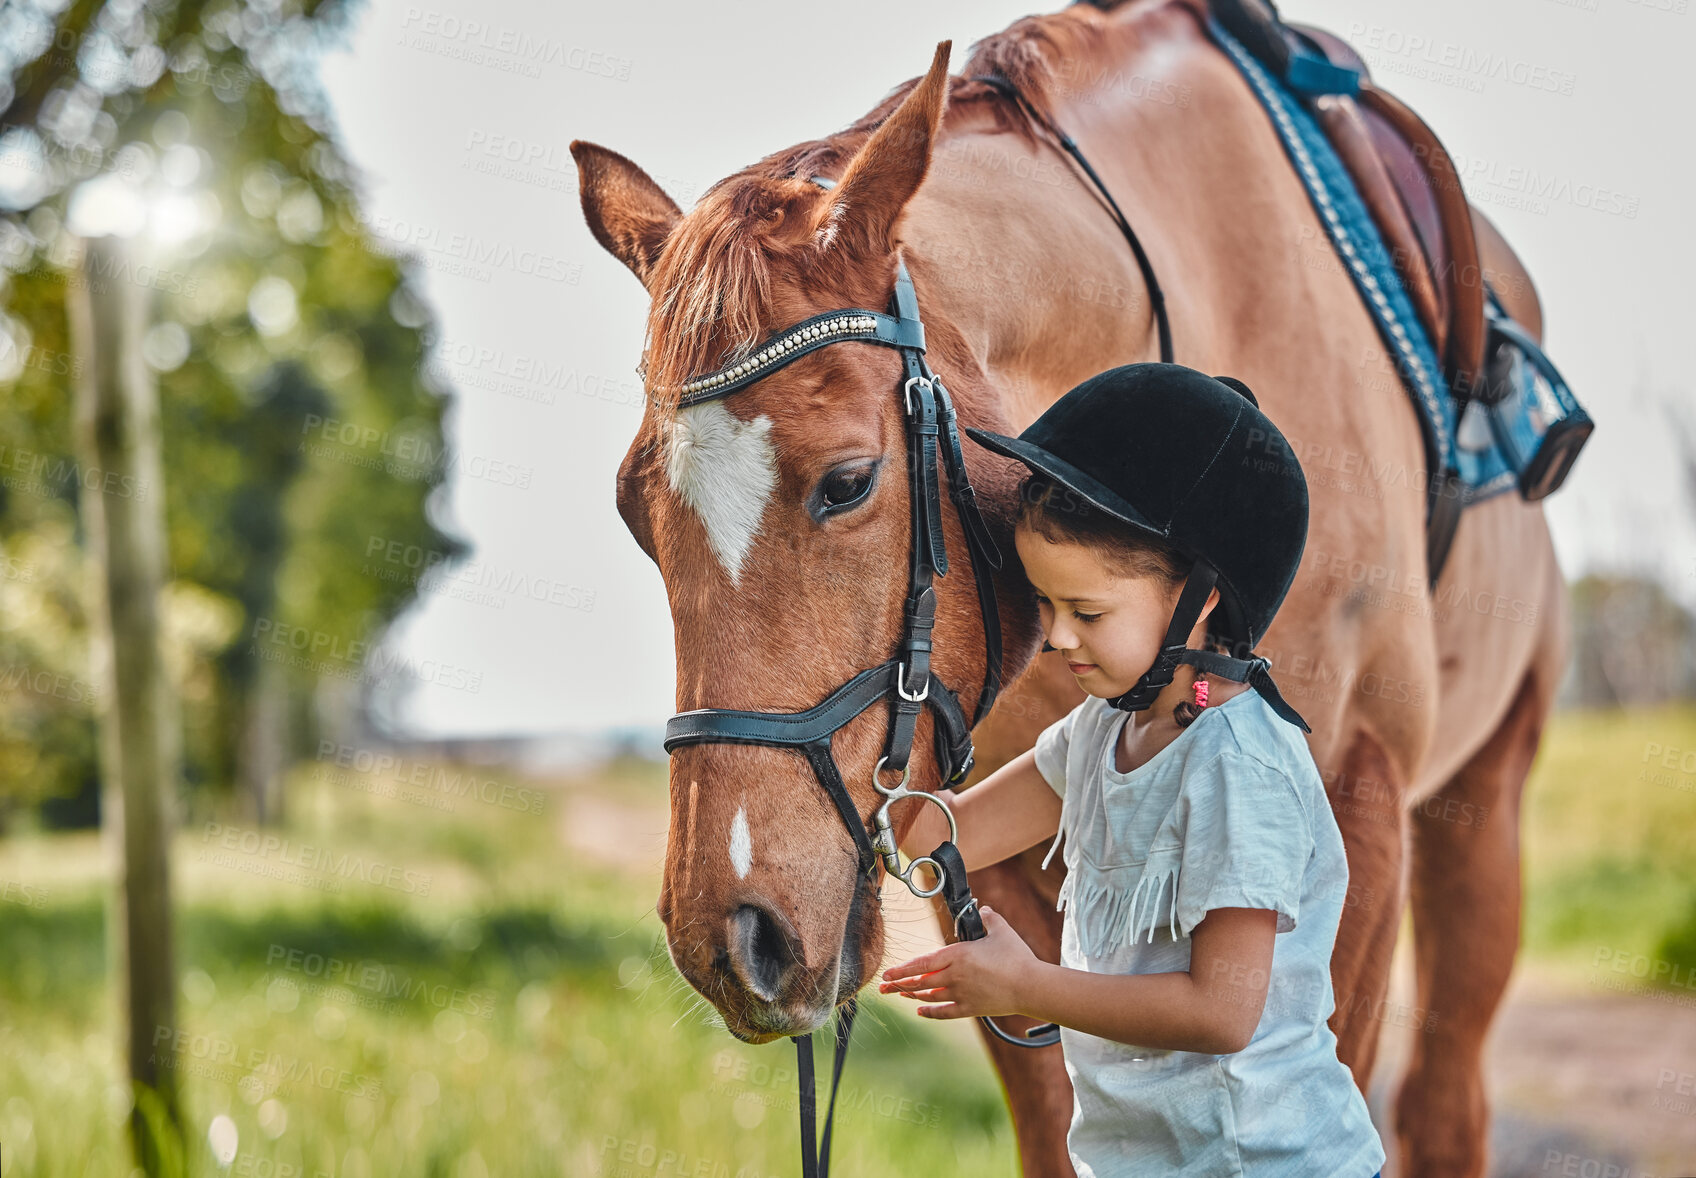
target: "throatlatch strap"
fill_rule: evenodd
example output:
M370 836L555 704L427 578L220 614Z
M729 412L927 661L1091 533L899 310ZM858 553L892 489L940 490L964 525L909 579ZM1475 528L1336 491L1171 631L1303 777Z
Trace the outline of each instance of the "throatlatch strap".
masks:
M822 1141L816 1134L816 1095L815 1068L811 1035L792 1036L797 1048L797 1070L799 1091L802 1167L803 1178L828 1178L829 1162L835 1103L857 1009L857 1000L852 997L837 1010L832 1081Z

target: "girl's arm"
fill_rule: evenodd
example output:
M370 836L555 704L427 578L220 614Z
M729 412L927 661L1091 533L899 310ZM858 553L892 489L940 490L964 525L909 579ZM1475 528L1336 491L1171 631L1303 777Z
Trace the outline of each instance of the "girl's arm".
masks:
M968 872L996 863L1056 834L1061 810L1061 799L1037 770L1034 750L1027 750L960 794L946 789L935 791L953 810L958 828L958 849ZM901 848L910 855L927 855L950 836L947 820L936 807L924 802L908 803L920 811L900 839Z
M1068 969L1035 959L1017 997L1019 1012L1104 1038L1148 1047L1222 1054L1244 1049L1259 1024L1268 990L1277 915L1272 909L1223 908L1213 910L1193 929L1190 970L1152 974L1107 974Z
M988 934L980 941L955 943L885 971L880 990L942 1004L918 1008L920 1016L942 1018L1022 1014L1111 1040L1151 1048L1222 1054L1243 1050L1258 1027L1267 994L1277 917L1273 909L1213 908L1193 929L1189 970L1152 974L1104 974L1065 968L1037 959L998 913L980 907Z

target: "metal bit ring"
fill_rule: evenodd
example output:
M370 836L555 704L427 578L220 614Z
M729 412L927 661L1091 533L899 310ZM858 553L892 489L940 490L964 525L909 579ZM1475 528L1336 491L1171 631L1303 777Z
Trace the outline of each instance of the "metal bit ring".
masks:
M949 842L958 842L957 824L950 807L940 798L929 792L910 790L906 785L911 769L910 762L904 771L901 782L893 787L885 787L878 777L888 757L879 757L873 772L873 786L885 799L873 816L874 835L873 846L882 857L887 872L901 880L916 897L929 898L941 893L946 883L946 872L931 856L924 856L910 860L903 869L889 815L890 808L895 802L909 798L922 799L941 808L949 824ZM920 888L912 875L920 864L928 865L937 877L937 884L929 889Z
M946 876L940 864L928 856L923 856L909 860L905 869L896 875L908 888L911 893L919 898L932 898L943 890L947 882ZM914 873L922 865L927 865L937 878L936 884L928 890L920 887L915 881Z

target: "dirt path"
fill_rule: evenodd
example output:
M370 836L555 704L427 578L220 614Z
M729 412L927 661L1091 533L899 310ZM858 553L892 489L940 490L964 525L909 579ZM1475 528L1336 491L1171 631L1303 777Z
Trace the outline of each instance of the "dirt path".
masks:
M1600 976L1593 986L1520 960L1486 1044L1486 1071L1493 1109L1491 1178L1672 1178L1696 1174L1696 995L1618 993L1603 986ZM1386 1031L1369 1101L1377 1124L1387 1125L1393 1082L1406 1060L1409 1032ZM1399 949L1390 1001L1415 1003L1406 942ZM1385 1178L1395 1178L1393 1164L1385 1167Z
M1503 1104L1538 1111L1596 1141L1615 1143L1622 1152L1635 1155L1636 1175L1696 1175L1696 1005L1674 1005L1667 995L1574 994L1539 985L1530 975L1504 1008L1488 1058L1491 1078ZM1521 1172L1549 1174L1539 1154L1536 1169Z

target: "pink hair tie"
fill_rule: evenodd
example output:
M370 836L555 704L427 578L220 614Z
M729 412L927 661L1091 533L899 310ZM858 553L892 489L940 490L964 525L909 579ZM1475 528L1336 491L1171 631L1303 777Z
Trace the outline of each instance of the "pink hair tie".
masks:
M1209 690L1207 682L1201 678L1197 678L1193 685L1195 704L1198 708L1205 708L1208 704L1208 696Z

